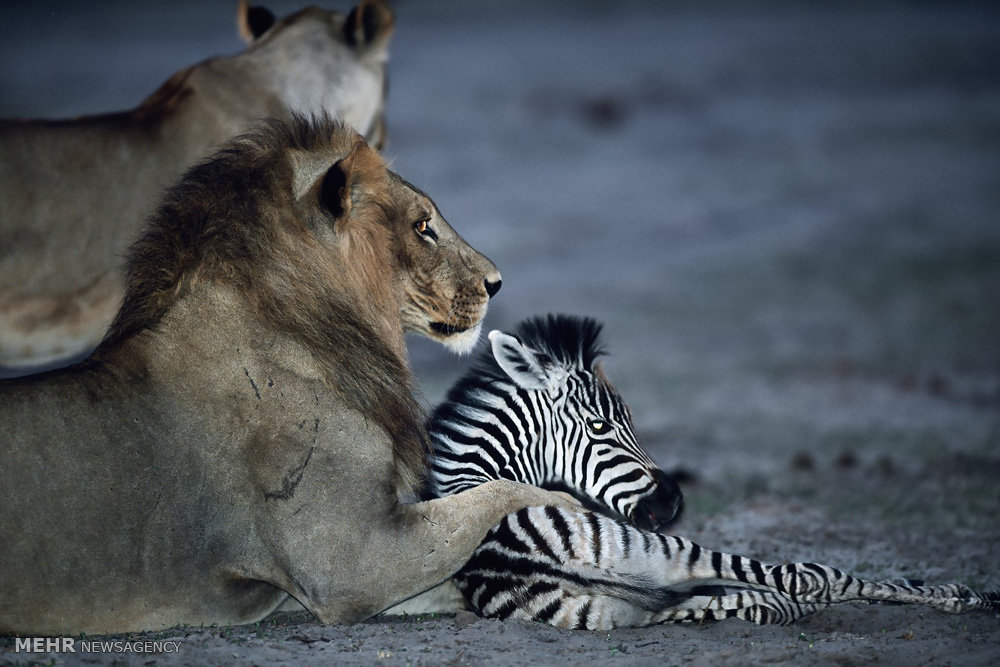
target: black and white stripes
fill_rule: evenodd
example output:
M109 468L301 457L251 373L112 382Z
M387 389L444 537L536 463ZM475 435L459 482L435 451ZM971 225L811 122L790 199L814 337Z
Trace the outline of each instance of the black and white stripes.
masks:
M515 512L493 529L454 581L475 610L486 616L542 621L565 628L592 629L737 618L759 624L787 624L832 604L860 600L924 604L946 612L959 613L975 610L1000 612L1000 592L977 593L959 584L930 586L862 580L830 567L809 563L770 565L740 556L707 550L686 539L642 531L623 522L587 512L574 512L552 507L534 507Z

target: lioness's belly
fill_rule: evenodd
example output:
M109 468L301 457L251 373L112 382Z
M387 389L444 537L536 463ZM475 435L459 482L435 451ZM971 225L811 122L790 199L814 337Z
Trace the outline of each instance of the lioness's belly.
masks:
M24 368L54 363L64 359L68 361L87 353L98 344L120 305L124 293L118 274L106 274L78 292L66 294L24 294L11 289L0 295L0 368Z

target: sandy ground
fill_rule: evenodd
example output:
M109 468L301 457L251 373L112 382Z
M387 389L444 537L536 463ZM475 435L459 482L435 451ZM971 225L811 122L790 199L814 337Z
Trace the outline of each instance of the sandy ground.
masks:
M803 10L793 3L715 5L639 3L514 3L500 5L400 4L391 72L389 155L398 171L433 195L447 218L501 267L505 279L488 324L501 329L530 314L558 311L595 316L607 323L608 372L630 402L643 443L664 467L690 469L697 480L684 486L688 510L675 531L709 546L769 560L814 560L872 578L908 577L1000 588L1000 97L1000 13L991 8L929 3L840 5L839 9ZM301 614L243 628L176 630L155 636L183 640L179 654L35 656L59 664L495 664L812 664L988 665L1000 663L1000 620L986 615L950 616L919 608L848 604L786 628L758 628L742 623L570 633L534 624L446 617L381 620L353 626L322 626ZM198 58L239 48L216 5L177 2L144 7L18 9L3 26L0 114L56 116L132 105L174 69ZM466 363L416 339L411 352L429 404L437 400ZM3 640L0 661L26 661Z

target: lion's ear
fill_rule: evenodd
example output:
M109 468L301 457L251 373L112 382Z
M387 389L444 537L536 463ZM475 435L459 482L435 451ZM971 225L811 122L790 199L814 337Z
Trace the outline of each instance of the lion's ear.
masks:
M237 15L237 25L240 36L249 45L258 39L273 26L276 21L275 15L268 9L258 6L250 6L247 0L239 0Z
M374 51L384 49L393 31L394 23L394 15L390 8L381 0L363 0L351 10L344 24L343 30L345 39L349 45Z
M352 193L365 187L366 180L375 176L380 169L384 173L384 161L357 135L348 155L330 165L329 156L319 156L314 152L292 149L289 153L292 170L292 196L299 201L306 199L323 209L334 221L350 216L352 205Z
M324 176L320 186L319 197L320 204L328 211L335 220L340 219L350 213L351 199L348 185L350 177L351 155L332 165Z

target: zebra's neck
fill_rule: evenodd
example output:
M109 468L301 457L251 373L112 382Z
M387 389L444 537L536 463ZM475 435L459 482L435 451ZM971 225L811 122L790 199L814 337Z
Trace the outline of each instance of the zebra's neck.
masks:
M518 389L512 384L494 380L465 386L461 396L449 395L449 399L435 411L427 426L433 448L430 457L430 494L436 497L452 495L495 479L507 479L539 485L538 466L532 465L526 453L529 447L537 446L540 435L540 417L536 403L528 392Z

